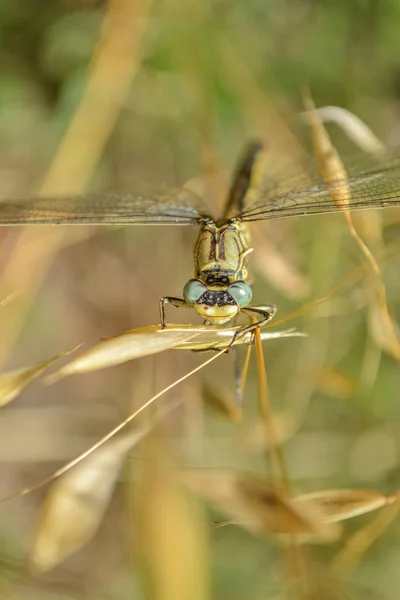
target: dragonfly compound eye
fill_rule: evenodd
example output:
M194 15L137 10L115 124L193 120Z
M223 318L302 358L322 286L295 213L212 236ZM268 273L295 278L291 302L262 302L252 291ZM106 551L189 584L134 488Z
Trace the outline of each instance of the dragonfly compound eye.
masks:
M229 286L227 290L228 294L235 300L239 307L245 307L249 305L252 299L252 291L249 285L243 281L238 281Z
M195 304L196 302L207 290L206 286L197 279L191 279L185 284L183 291L183 296L186 303L191 306Z

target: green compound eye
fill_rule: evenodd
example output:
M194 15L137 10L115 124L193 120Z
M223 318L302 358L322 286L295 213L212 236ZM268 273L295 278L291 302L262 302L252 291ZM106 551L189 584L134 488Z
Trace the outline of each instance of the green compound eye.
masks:
M227 291L237 303L239 307L245 307L249 305L251 301L252 297L252 291L249 285L242 281L240 281L233 284L228 287Z
M185 302L189 305L194 305L195 303L207 290L206 286L199 281L200 280L192 279L185 284L183 291L183 295Z

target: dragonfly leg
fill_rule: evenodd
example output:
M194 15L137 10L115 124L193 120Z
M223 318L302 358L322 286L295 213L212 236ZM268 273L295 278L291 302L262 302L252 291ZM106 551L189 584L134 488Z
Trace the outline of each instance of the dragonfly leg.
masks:
M173 297L164 296L166 297L161 298L160 303L160 320L162 330L166 327L165 306L167 304L171 304L179 309L179 307L190 308L190 306L186 303L184 299Z
M240 337L247 333L252 332L258 327L262 328L273 318L276 312L276 307L272 305L265 306L261 306L247 307L241 309L241 312L249 315L258 319L254 322L249 325L240 329L241 330L236 331L232 340L231 345Z

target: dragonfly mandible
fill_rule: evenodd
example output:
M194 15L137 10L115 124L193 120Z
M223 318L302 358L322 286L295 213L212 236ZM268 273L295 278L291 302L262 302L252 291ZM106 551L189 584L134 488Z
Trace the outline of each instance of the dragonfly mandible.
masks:
M15 200L0 200L0 226L42 224L56 225L99 224L122 225L130 224L175 225L198 225L200 229L194 251L195 259L195 276L184 285L183 298L165 296L160 301L161 326L166 327L165 304L194 309L203 319L205 323L218 325L228 322L241 312L251 317L251 323L237 332L241 334L263 326L275 315L275 306L251 306L252 292L248 279L248 257L252 250L248 223L277 218L340 212L351 210L386 207L400 205L400 160L394 156L381 164L377 161L363 161L351 169L346 180L331 181L327 184L305 171L299 170L294 176L284 170L278 179L264 180L260 174L265 162L265 152L260 142L253 142L248 146L237 168L222 216L218 219L211 218L208 210L202 207L200 200L190 189L184 187L154 196L108 193L81 196ZM334 188L340 189L345 184L350 192L350 203L335 203L332 192Z

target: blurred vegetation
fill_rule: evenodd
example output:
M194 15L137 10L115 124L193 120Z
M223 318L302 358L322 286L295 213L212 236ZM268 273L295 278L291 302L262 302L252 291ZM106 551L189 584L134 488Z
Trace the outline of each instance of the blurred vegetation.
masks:
M309 84L317 106L336 105L347 108L368 123L386 145L400 145L400 2L393 0L208 1L203 2L124 0L1 0L0 9L0 198L15 198L50 193L137 189L143 182L175 185L197 176L206 177L208 206L221 206L234 162L248 138L261 136L275 153L295 158L302 152L293 132L305 139L308 133L297 117L302 108L300 86ZM201 508L165 484L165 472L153 481L147 471L158 473L154 449L185 466L243 468L268 478L258 414L256 367L252 363L246 391L243 423L232 422L203 407L203 384L234 396L232 360L225 356L160 400L159 405L182 401L147 447L132 452L95 540L48 574L29 576L24 563L43 489L0 506L0 597L55 600L71 598L179 598L148 582L154 548L154 562L163 560L154 529L146 529L146 513L156 521L165 504L183 515L176 536L187 526L198 537L202 570L210 560L210 597L225 600L298 597L286 580L275 538L253 536L236 526L216 527L220 513L207 513L207 533L202 528ZM372 279L365 276L304 315L279 326L307 331L308 338L274 340L264 344L272 403L293 490L304 493L329 488L369 488L392 494L399 488L400 418L397 362L385 351L370 304ZM164 295L178 296L192 272L192 248L197 232L191 228L92 228L22 231L18 228L0 229L0 299L16 294L0 313L0 356L4 370L30 365L76 346L158 321L158 300ZM1 497L35 483L81 452L160 389L200 362L197 354L170 352L100 372L68 379L48 388L36 384L3 410L0 421ZM277 305L279 319L331 291L365 263L341 215L275 221L254 228L254 303ZM305 597L398 599L400 524L394 520L340 585L329 567L353 532L375 519L372 513L345 524L343 538L331 545L311 546L307 553L314 587ZM400 214L394 209L354 218L379 259L393 319L400 310L399 256L395 245ZM104 60L92 103L76 136L54 169L61 147L89 87L96 58L103 52ZM193 315L170 308L170 322L191 321ZM145 505L153 490L160 502ZM198 598L207 597L204 580ZM158 584L166 575L155 568ZM143 487L136 485L142 470ZM119 55L121 64L108 60Z

